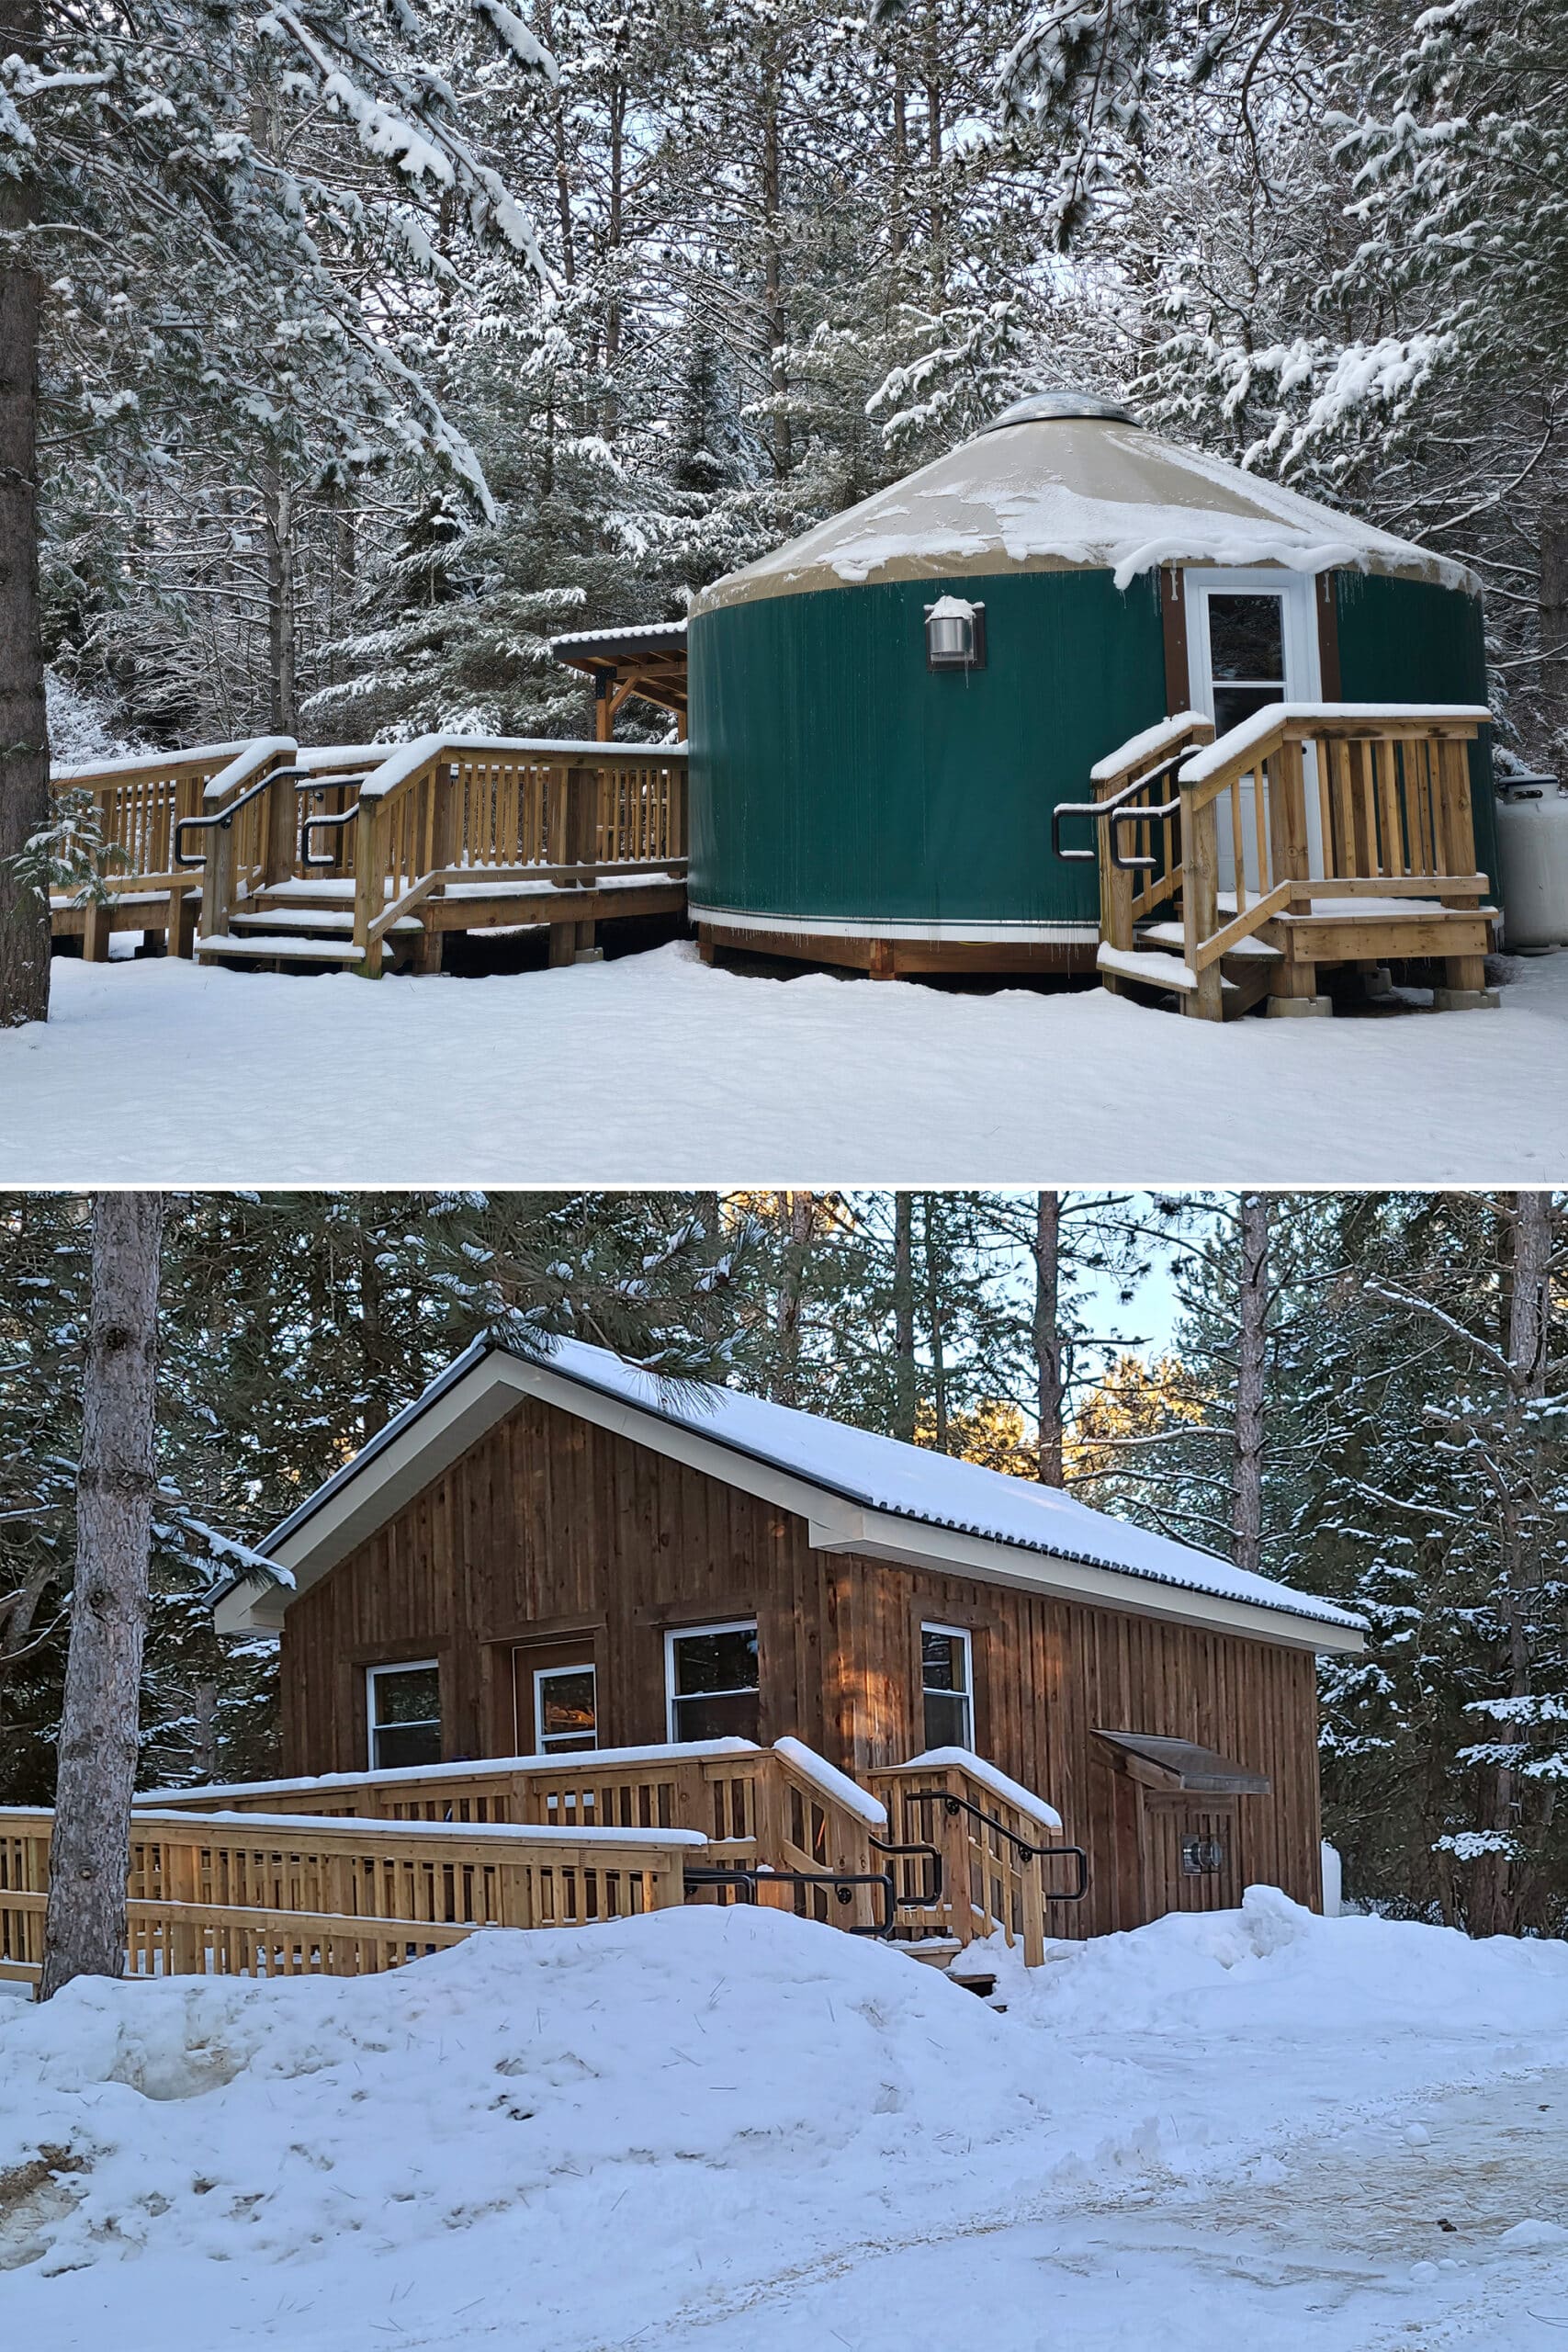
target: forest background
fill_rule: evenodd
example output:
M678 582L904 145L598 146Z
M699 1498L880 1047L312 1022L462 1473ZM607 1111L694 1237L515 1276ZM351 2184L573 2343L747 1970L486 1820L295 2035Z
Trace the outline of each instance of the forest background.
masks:
M1564 1932L1568 1918L1568 1204L1550 1194L795 1193L198 1193L171 1202L164 1257L153 1608L141 1708L141 1785L252 1776L276 1768L276 1652L215 1639L207 1598L274 1524L482 1331L527 1349L564 1331L615 1347L676 1380L705 1376L1070 1489L1079 1498L1366 1613L1367 1655L1322 1667L1325 1815L1355 1899L1488 1932ZM0 1195L0 1804L51 1801L70 1619L83 1343L91 1261L91 1204L84 1195Z
M704 582L951 446L1022 390L1062 381L1123 396L1150 425L1335 500L1470 562L1484 583L1501 735L1534 762L1562 758L1568 722L1568 458L1555 429L1568 364L1568 161L1561 136L1568 0L1449 0L1431 9L1388 0L875 0L869 12L802 0L392 0L382 6L166 1L145 14L62 0L0 0L0 337L18 399L34 312L41 387L39 542L57 760L120 741L187 742L274 729L331 742L447 729L582 733L585 684L549 657L552 631L680 616Z

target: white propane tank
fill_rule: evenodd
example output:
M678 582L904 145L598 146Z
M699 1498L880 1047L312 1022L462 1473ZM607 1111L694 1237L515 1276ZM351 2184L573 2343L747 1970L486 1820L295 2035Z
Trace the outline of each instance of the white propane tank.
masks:
M1509 951L1531 951L1568 944L1568 786L1549 776L1515 775L1500 779L1496 807L1499 877L1504 914L1504 944Z

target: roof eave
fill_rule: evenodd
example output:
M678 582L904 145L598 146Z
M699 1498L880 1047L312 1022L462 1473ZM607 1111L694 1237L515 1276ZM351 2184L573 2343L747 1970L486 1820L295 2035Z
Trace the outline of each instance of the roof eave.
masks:
M413 1498L530 1394L804 1517L813 1547L880 1558L929 1570L966 1573L987 1581L1179 1622L1201 1622L1263 1641L1311 1650L1355 1654L1364 1646L1362 1632L1316 1616L1218 1594L1118 1567L957 1530L889 1510L873 1499L816 1478L717 1434L702 1431L574 1374L520 1357L497 1341L478 1340L374 1440L273 1532L262 1548L294 1575L295 1587L237 1585L218 1603L214 1620L222 1634L276 1631L296 1591L307 1589ZM749 1465L745 1480L734 1476L739 1462Z

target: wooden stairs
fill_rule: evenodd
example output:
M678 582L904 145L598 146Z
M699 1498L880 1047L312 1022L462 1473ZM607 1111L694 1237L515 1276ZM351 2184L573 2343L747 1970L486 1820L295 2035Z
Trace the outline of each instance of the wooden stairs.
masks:
M1374 976L1391 962L1439 967L1435 1010L1495 1007L1483 967L1497 913L1477 863L1467 750L1491 715L1475 707L1284 703L1265 707L1218 740L1208 718L1185 711L1137 735L1092 768L1093 800L1056 808L1053 845L1063 861L1097 863L1100 885L1099 972L1112 993L1155 990L1197 1018L1229 1020L1260 1006L1273 1015L1325 1014L1333 1008L1318 979L1322 969L1348 967ZM1093 821L1093 848L1064 848L1060 823L1072 816Z

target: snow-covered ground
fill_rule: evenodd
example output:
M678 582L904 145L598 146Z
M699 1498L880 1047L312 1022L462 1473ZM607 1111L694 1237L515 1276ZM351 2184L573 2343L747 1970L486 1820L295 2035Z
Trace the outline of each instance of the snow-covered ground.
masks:
M45 2009L0 2001L0 2340L79 2352L289 2346L291 2352L604 2352L633 2345L670 2352L890 2352L931 2340L992 2351L1373 2352L1373 2347L1544 2348L1568 2330L1568 1950L1361 1919L1319 1921L1264 1889L1238 1913L1172 1920L1004 1972L1005 2015L900 1954L769 1912L690 1910L574 1934L488 1935L388 1979L73 1986Z
M0 1035L0 1181L446 1183L987 1182L1542 1182L1568 1167L1568 954L1517 963L1499 1012L1208 1025L1089 992L964 994L808 974L785 981L705 968L689 945L608 963L506 977L365 980L201 970L167 959L99 966L58 960L51 1023Z

